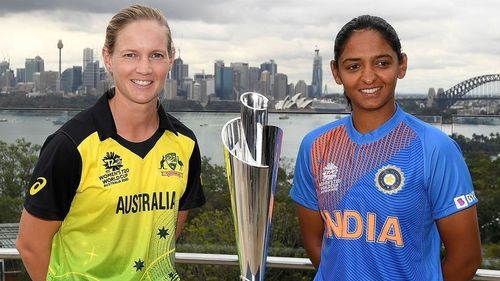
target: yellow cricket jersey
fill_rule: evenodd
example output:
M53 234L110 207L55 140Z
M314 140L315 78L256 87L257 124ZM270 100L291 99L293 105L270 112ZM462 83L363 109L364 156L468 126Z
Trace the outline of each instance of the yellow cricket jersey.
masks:
M25 208L32 215L45 219L62 221L61 227L53 238L51 256L47 280L180 280L174 268L175 256L175 236L178 211L199 207L205 202L200 179L200 153L196 139L191 130L159 108L160 128L149 140L141 143L131 143L117 135L108 100L115 94L112 88L93 107L80 113L47 139L43 147L26 197Z

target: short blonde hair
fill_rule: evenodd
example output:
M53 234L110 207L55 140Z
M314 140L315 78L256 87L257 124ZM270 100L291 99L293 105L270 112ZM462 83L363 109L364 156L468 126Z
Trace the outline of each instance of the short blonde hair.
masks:
M169 55L173 55L173 45L170 28L165 17L162 12L158 9L144 6L136 4L127 7L123 9L113 16L108 25L106 29L106 34L104 46L107 50L109 54L113 54L117 35L120 30L124 28L128 24L140 20L154 20L158 21L161 25L165 26L167 30L167 50Z

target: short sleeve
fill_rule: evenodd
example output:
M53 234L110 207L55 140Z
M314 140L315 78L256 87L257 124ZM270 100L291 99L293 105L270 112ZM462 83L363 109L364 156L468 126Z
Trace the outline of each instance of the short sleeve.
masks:
M81 158L74 144L67 135L61 132L57 132L47 138L41 150L38 162L33 172L29 187L26 192L24 207L30 214L36 217L49 220L58 220L62 221L68 213L80 181L82 163Z
M199 148L197 141L195 141L195 145L189 161L189 171L187 184L186 189L184 193L180 199L179 206L179 210L186 210L196 208L202 206L205 202L205 197L203 191L201 179L201 156Z
M425 173L434 219L439 219L450 215L473 205L478 201L474 193L471 177L468 169L458 144L446 135L435 134L426 138L426 144L424 145L426 160Z
M315 210L319 210L318 204L318 200L316 191L314 183L314 179L313 175L311 171L311 161L310 156L311 144L307 135L303 140L301 144L298 152L295 166L293 182L292 187L289 194L292 199L299 204L309 209Z

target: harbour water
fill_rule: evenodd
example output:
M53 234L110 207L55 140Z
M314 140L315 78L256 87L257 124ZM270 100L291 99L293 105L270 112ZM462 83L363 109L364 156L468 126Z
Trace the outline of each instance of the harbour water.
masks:
M9 143L21 138L33 143L42 144L46 138L60 127L62 123L78 113L77 111L45 110L0 110L0 135L0 140ZM199 112L169 112L194 131L198 139L202 155L211 158L211 163L218 164L223 164L223 152L220 134L224 124L231 119L239 116L239 113ZM282 158L295 159L300 143L305 134L312 129L345 116L345 114L334 114L270 113L268 124L283 128L284 136L282 148ZM427 116L421 118L448 134L457 133L470 138L473 134L486 135L500 133L500 116L490 117L477 117L465 119L455 118L453 124L441 124L439 116Z

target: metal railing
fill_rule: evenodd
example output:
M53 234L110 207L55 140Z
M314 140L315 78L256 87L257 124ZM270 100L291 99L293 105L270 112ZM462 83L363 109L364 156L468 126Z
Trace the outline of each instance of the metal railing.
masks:
M219 265L223 265L238 266L238 255L218 254L188 253L175 253L177 263L192 264ZM267 256L267 267L293 269L306 269L315 270L309 259L305 258L277 257L273 256ZM473 280L480 281L500 281L500 270L495 270L479 269L476 274ZM0 248L0 259L21 259L21 258L17 249L7 248Z

